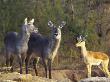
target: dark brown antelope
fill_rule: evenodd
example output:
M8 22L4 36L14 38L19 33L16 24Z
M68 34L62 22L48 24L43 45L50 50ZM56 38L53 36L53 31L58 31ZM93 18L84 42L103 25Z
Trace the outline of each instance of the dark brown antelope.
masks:
M34 20L35 19L33 19L29 21L27 19L27 17L24 21L24 23L22 27L21 26L21 30L20 33L14 32L8 32L5 37L4 40L5 47L6 53L6 62L7 68L10 62L11 67L12 65L11 71L13 71L13 65L14 55L16 55L18 59L20 67L20 72L22 75L22 66L24 61L26 57L26 53L28 48L28 41L30 36L30 32L31 33L36 31L37 33L37 28L35 28L34 24L33 26Z
M60 26L57 27L53 25L54 24L50 21L49 20L48 25L51 29L51 37L49 38L47 38L41 35L42 34L34 33L32 34L28 43L28 47L29 45L28 49L27 56L25 64L26 64L26 74L28 74L28 67L29 61L31 58L32 57L40 57L41 60L45 69L46 75L46 79L47 77L47 71L49 71L49 77L51 80L51 63L52 63L54 59L57 54L57 52L59 48L61 40L61 30L62 28L65 24L65 22L63 21ZM33 64L35 71L36 75L38 75L36 65L36 59L34 59Z

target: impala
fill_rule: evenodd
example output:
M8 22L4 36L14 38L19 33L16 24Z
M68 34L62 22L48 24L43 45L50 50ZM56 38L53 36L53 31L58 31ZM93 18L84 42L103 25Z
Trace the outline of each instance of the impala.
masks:
M85 64L86 64L88 72L88 77L91 77L91 69L92 65L96 65L97 66L109 77L110 77L110 74L108 69L109 57L108 58L107 54L100 52L87 51L85 44L85 37L81 36L79 37L77 37L78 43L76 43L76 47L80 47L81 48L81 52L83 56Z

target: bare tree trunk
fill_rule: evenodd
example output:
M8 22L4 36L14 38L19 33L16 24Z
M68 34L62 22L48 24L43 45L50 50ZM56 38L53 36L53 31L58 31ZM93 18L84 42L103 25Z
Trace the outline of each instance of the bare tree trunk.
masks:
M53 8L55 5L55 0L50 0L52 4Z
M70 0L71 4L72 16L72 22L74 19L74 9L73 0Z
M102 1L96 1L96 5L98 6L97 9L96 13L97 11L97 16L98 16L96 20L96 31L99 37L102 37L103 36L102 27L102 16L104 12L103 9L104 11L104 9L102 5ZM97 5L97 4L98 4L98 5Z
M103 25L102 21L102 17L104 13L104 9L102 3L103 5L102 1L96 1L97 9L96 7L97 12L96 10L97 14L96 23L96 31L99 38L98 41L99 44L101 44L101 41L104 35L103 31L102 30L103 26L102 23Z

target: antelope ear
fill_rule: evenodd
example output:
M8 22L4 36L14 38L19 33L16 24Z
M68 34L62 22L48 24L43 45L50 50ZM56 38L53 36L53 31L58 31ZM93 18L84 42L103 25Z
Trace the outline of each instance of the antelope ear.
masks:
M82 36L82 40L85 41L86 41L86 37L89 35L85 34L87 35Z
M80 42L78 41L82 41L82 36L81 34L78 38L77 36L77 41Z
M33 24L34 22L34 17L30 22Z
M52 22L50 20L48 23L48 26L52 28L54 26Z
M61 26L60 24L59 28L63 28L64 26L65 24L66 26L66 22L64 21L62 21Z
M24 23L26 26L27 24L27 18L25 18Z
M34 22L34 18L27 23L33 25Z
M81 39L84 41L86 41L86 38L84 37Z

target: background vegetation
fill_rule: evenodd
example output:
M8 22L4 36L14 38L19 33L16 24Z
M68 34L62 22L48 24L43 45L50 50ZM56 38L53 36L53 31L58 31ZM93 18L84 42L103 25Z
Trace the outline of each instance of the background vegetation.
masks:
M4 48L3 39L4 37L7 32L12 31L18 31L19 33L19 28L22 24L25 17L35 18L35 25L38 29L39 27L39 32L46 35L47 36L49 36L50 31L47 25L48 20L52 20L56 25L59 25L63 20L67 22L66 26L62 29L62 39L61 46L59 50L58 56L56 59L56 65L59 66L59 61L64 67L64 65L68 65L68 62L72 64L74 59L74 61L76 60L80 62L80 52L75 46L76 41L75 38L76 35L79 34L87 35L87 48L90 50L96 51L100 51L108 53L110 52L110 28L110 1L108 0L0 0L0 50L2 51L3 46ZM77 66L77 65L78 64L74 65Z

